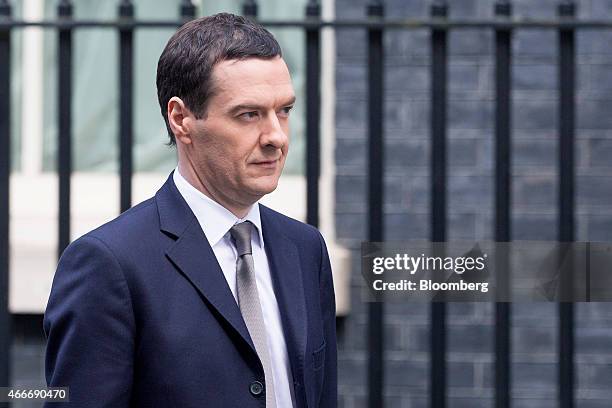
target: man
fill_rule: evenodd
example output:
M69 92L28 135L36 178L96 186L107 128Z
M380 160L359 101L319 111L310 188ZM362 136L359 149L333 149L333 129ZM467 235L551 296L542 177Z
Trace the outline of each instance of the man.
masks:
M317 230L256 203L260 198L276 188L288 151L289 114L295 99L291 79L277 42L269 32L249 20L227 13L188 22L170 39L159 60L157 76L158 96L171 139L178 151L178 166L155 196L72 243L60 258L43 326L48 337L46 375L50 386L70 386L71 407L212 407L255 407L294 408L336 407L336 356L335 307L330 264L324 241Z

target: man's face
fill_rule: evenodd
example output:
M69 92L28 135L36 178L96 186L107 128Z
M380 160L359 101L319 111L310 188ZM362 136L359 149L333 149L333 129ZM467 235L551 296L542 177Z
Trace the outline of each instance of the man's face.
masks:
M192 129L192 144L187 153L188 159L206 191L219 202L232 205L248 206L276 188L287 156L289 141L289 112L295 102L295 95L288 69L283 59L279 57L267 60L254 58L243 60L232 60L220 62L213 68L212 83L214 96L209 100L203 119L195 120Z

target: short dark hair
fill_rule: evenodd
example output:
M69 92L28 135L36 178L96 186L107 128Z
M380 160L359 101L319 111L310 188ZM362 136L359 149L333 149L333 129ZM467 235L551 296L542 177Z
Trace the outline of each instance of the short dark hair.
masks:
M167 113L168 102L174 96L181 98L198 119L204 117L207 103L213 94L211 76L214 66L218 63L226 60L255 58L270 59L282 55L281 48L272 34L260 25L247 18L227 13L220 13L214 15L193 20L185 24L170 38L163 51L158 62L156 79L158 99L170 138L169 145L175 145L175 137L170 128Z

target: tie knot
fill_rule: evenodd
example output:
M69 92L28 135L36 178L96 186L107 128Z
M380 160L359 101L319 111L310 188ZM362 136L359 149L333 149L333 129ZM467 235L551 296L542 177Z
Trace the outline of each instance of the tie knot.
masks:
M231 237L235 244L239 257L245 254L252 254L251 239L252 222L246 221L235 225L230 229L230 233Z

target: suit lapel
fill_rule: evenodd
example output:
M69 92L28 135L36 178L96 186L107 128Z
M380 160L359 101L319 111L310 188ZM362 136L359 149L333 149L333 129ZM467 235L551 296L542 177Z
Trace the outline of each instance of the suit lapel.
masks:
M278 224L278 220L268 208L260 206L265 247L269 263L276 296L278 302L294 378L301 374L300 370L303 366L305 351L307 326L307 321L302 272L300 266L298 249L294 243L284 235L282 230Z
M166 255L206 300L219 314L244 340L255 352L255 349L239 309L211 247L194 215L174 185L171 174L168 180L156 195L160 219L161 230L172 235L177 240L166 250Z
M167 181L157 193L156 198L160 220L160 229L175 240L166 251L167 256L181 273L189 280L202 296L249 346L255 353L255 349L239 309L213 252L196 218L174 184L172 172ZM286 237L278 221L278 216L264 206L260 206L260 210L265 247L275 292L280 311L290 361L294 377L301 378L306 346L307 319L302 272L300 266L298 249L294 242Z

